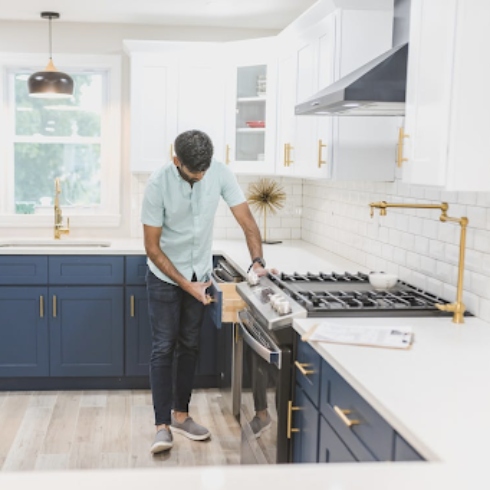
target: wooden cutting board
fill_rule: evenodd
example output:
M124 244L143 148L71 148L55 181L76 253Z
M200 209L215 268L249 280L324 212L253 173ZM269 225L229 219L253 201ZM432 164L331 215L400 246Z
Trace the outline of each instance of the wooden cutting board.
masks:
M236 290L236 283L220 283L219 286L222 292L222 299L223 297L222 306L222 322L230 322L235 323L237 320L237 312L245 308L245 303L241 297L238 294Z

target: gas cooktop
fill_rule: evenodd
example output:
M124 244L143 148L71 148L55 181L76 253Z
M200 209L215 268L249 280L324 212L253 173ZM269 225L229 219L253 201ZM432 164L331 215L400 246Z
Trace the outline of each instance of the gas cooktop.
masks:
M321 273L315 274L308 272L304 274L286 274L270 275L270 279L282 290L297 303L305 308L310 316L358 316L367 315L378 316L445 315L435 305L449 302L400 280L394 287L386 290L375 290L369 282L368 275L361 272L353 273Z

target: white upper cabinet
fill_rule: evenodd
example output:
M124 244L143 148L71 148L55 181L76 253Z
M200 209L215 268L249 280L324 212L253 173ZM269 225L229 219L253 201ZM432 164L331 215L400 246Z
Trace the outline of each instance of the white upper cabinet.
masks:
M279 142L286 145L290 122L281 127L281 93L291 93L291 86L295 92L294 104L303 102L322 89L391 48L393 15L392 11L355 11L339 9L295 33L294 59L290 62L285 55L279 61L279 72L286 66L296 66L296 82L292 83L283 76L278 75L278 114L277 151L278 173L307 178L328 178L342 180L393 180L395 173L395 143L396 128L400 123L397 118L363 117L294 116L294 148L290 151L284 149ZM289 165L283 166L284 154ZM287 89L281 88L285 82Z
M178 73L176 61L173 57L152 53L135 53L131 56L130 125L130 164L132 172L151 172L169 161L177 129L178 85Z
M406 183L439 186L447 190L474 191L490 191L490 166L488 162L488 136L490 132L490 98L486 95L490 86L490 64L486 58L490 41L490 9L488 0L411 0L410 40L405 125L403 179Z
M225 55L224 60L228 74L226 78L227 100L226 104L225 161L235 173L254 174L274 174L275 162L275 117L276 97L275 87L276 83L275 38L264 38L235 42L229 42L224 44Z
M287 176L294 175L295 168L296 138L295 126L296 122L295 110L296 98L296 90L297 58L295 49L290 44L290 39L285 36L280 36L278 46L277 76L276 97L277 104L276 131L276 174Z
M215 158L221 160L225 157L225 86L226 71L222 61L221 45L212 43L183 43L161 42L158 46L158 52L147 52L150 48L155 50L155 43L146 48L144 43L137 43L138 50L131 52L131 87L130 98L131 116L130 153L131 171L136 172L151 172L170 161L173 155L173 144L177 135L186 130L198 129L207 133L213 141Z

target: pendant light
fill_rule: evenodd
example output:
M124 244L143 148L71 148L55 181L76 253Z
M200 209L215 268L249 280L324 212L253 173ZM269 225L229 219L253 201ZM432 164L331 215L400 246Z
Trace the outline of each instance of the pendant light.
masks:
M44 71L37 72L31 75L28 80L28 88L30 96L40 98L67 98L73 95L74 84L73 80L68 74L58 71L55 67L52 60L52 44L51 23L52 19L57 19L60 17L59 13L53 12L41 12L41 18L45 19L49 19L49 61Z

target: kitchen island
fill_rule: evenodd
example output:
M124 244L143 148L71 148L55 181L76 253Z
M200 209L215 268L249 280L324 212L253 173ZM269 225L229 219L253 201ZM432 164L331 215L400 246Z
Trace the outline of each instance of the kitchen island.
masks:
M490 393L486 387L490 368L487 351L490 344L490 330L487 324L475 318L468 318L464 325L453 325L449 317L442 318L376 319L361 319L378 324L411 325L415 332L415 344L407 351L315 343L311 344L402 436L430 462L420 463L384 463L309 465L289 465L258 467L247 466L176 468L140 470L99 470L51 472L0 473L0 488L20 490L34 487L53 490L69 487L76 490L83 488L109 488L132 489L136 486L154 486L162 484L184 488L211 489L279 488L288 490L300 487L331 489L436 489L487 488L490 483L483 460L487 457L484 445L490 433L490 422L487 417L490 407ZM276 245L264 245L264 254L269 266L288 271L349 270L364 270L360 266L303 242L295 241ZM110 247L96 249L56 250L40 249L0 248L0 254L139 254L144 253L141 240L113 240ZM241 241L216 241L213 245L214 253L223 253L244 271L251 261L245 243ZM318 319L307 319L294 322L296 330L301 334ZM356 322L360 319L346 318L335 321Z

